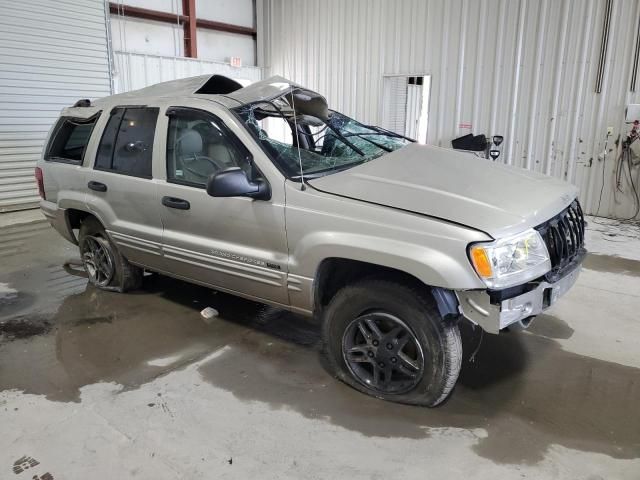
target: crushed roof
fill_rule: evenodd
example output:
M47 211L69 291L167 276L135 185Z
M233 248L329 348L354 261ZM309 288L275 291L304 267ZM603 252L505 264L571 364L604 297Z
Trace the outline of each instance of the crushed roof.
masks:
M230 108L255 101L273 98L292 86L300 86L295 83L280 76L273 76L267 79L256 82L246 87L240 88L230 93L222 94L196 93L215 76L209 75L198 76L169 81L153 85L137 90L101 98L92 103L97 106L103 103L115 103L140 99L178 97L212 98Z

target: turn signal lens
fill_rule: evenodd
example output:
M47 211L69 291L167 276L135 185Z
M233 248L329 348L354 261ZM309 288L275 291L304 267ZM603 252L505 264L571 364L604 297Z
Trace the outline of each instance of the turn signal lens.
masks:
M488 278L492 276L492 268L487 253L483 247L479 246L475 246L471 248L471 256L476 272L482 277Z

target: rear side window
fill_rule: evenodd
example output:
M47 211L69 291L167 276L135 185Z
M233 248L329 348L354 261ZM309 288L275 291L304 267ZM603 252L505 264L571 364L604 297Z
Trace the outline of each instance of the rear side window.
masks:
M153 143L157 117L159 112L159 108L135 107L119 107L112 110L110 118L106 126L99 146L94 169L110 171L121 174L145 178L152 178L152 163Z
M56 161L77 164L81 164L92 132L100 113L86 119L70 117L61 117L54 128L44 158L48 161Z

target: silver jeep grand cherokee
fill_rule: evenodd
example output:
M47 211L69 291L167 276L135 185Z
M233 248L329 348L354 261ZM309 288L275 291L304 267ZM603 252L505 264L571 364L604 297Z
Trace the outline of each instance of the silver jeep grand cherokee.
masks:
M461 342L458 322L464 319L493 334L513 324L527 324L574 284L584 255L584 220L573 185L543 175L482 160L460 152L424 145L379 127L365 125L329 108L324 97L278 76L243 88L233 80L216 75L177 80L91 102L85 99L62 111L36 169L43 212L58 232L78 247L91 283L100 288L123 291L138 287L145 269L319 318L328 366L337 377L358 390L388 400L430 406L441 404L455 386L461 364Z

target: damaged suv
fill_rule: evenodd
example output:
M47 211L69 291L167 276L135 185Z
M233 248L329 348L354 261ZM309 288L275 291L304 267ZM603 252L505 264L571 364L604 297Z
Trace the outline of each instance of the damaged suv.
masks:
M361 123L328 108L325 97L277 76L243 88L233 80L215 75L173 81L93 101L83 100L64 110L54 127L36 171L42 210L57 231L78 247L91 283L100 288L122 291L138 288L146 269L321 319L326 364L338 378L362 392L389 400L432 407L444 401L455 385L461 365L460 321L468 321L495 335L512 324L525 325L563 295L576 280L584 254L584 222L575 187L554 178L485 161L451 150L418 144L402 135Z

